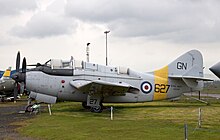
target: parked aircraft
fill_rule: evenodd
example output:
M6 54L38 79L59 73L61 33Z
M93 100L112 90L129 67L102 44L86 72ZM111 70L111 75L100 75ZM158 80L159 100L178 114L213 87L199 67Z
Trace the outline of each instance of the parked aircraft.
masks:
M160 100L176 98L182 95L182 93L202 90L204 80L210 80L203 77L203 58L201 53L196 50L192 50L184 54L168 65L161 69L146 73L141 72L137 72L129 68L108 66L71 59L66 61L62 60L52 59L48 60L45 64L30 65L37 67L26 71L26 58L23 59L22 72L19 72L20 58L20 52L18 52L16 66L17 73L12 76L16 83L20 82L24 82L27 90L31 91L30 95L30 99L35 99L41 102L50 103L48 104L55 103L58 99L60 100L82 102L82 106L85 108L90 108L91 112L102 112L103 108L103 103L131 103L155 101Z
M218 63L214 65L210 68L208 69L211 71L219 78L220 78L220 62L218 62Z
M5 71L0 71L0 77L1 79ZM11 70L10 76L10 78L12 74L13 75L16 71L15 70Z
M0 98L3 102L4 101L4 97L14 96L13 95L14 91L15 81L11 78L10 77L11 71L11 67L9 67L3 74L3 75L0 80Z
M0 78L3 76L4 72L5 71L0 71Z

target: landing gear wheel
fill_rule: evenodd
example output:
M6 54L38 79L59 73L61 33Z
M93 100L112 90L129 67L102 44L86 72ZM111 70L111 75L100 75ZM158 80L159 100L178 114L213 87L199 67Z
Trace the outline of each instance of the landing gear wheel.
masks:
M91 107L89 106L87 106L87 102L82 102L82 107L85 109L91 109Z
M103 110L103 105L101 103L99 106L95 106L91 107L90 111L96 113L101 113Z
M33 112L33 108L31 107L34 105L29 105L27 106L26 107L25 112Z
M103 110L104 109L100 106L95 106L91 107L90 111L96 113L101 113Z
M3 96L1 99L1 102L4 102L5 101Z

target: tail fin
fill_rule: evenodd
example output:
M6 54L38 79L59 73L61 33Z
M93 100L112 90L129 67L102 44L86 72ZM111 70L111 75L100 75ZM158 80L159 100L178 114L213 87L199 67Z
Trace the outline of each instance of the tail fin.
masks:
M203 58L201 53L197 50L192 50L182 55L175 60L167 66L159 70L155 71L154 72L155 76L159 77L161 78L155 78L160 80L162 77L163 81L168 83L168 78L171 79L180 79L184 81L186 85L194 90L201 90L203 87L203 82L199 82L198 80L210 80L203 77Z
M197 50L192 50L182 55L175 60L171 63L168 65L169 77L181 76L198 77L203 77L203 58L201 53Z
M6 79L10 78L11 71L11 67L10 67L7 69L6 70L3 75L1 79Z

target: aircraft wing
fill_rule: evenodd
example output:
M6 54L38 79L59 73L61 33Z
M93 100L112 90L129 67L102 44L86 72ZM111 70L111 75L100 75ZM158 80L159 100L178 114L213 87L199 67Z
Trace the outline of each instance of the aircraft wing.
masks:
M74 87L80 91L84 93L88 93L100 95L101 93L104 96L118 96L125 95L125 93L130 92L128 93L137 94L139 91L139 89L135 87L134 87L129 84L122 82L120 83L110 82L99 80L90 81L82 80L81 80L70 81L70 85Z

